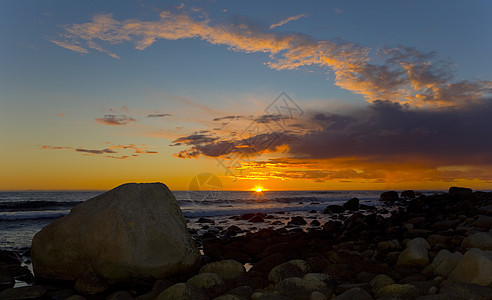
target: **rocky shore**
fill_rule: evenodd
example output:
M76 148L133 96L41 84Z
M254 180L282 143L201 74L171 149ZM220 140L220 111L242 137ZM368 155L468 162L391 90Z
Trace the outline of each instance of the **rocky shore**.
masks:
M381 195L382 208L362 206L355 197L342 205L331 205L319 212L310 212L309 216L295 216L283 217L281 212L272 215L250 214L232 217L226 228L215 220L202 218L188 224L188 230L202 254L201 260L178 260L171 269L171 273L162 269L141 269L146 260L135 258L129 274L116 272L120 266L114 261L114 267L99 269L93 273L84 273L76 278L49 279L53 269L43 267L44 276L34 276L25 264L31 261L31 250L0 251L0 299L218 299L417 299L421 300L446 299L492 299L492 192L474 192L470 189L451 187L448 193L424 196L409 190L401 193L386 192ZM186 272L179 272L180 261L187 261ZM166 251L166 243L155 243L158 250ZM121 260L138 255L138 249L131 249L129 256ZM27 283L24 287L12 288L16 281ZM121 280L124 275L135 280ZM244 224L250 224L250 228L245 228ZM106 279L102 274L109 274Z

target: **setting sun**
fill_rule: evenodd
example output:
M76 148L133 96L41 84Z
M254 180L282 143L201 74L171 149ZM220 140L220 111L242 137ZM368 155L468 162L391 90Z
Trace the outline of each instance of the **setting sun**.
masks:
M254 190L255 192L260 193L263 191L263 187L257 186L259 187L255 187Z

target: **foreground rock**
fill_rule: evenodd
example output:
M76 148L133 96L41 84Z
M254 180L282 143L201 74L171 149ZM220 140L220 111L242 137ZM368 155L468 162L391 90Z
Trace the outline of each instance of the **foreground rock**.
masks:
M43 278L63 280L77 280L89 273L110 283L137 280L151 280L186 273L195 269L200 262L201 256L187 230L186 223L175 197L163 183L140 184L131 183L122 185L112 190L78 205L66 216L55 221L36 234L32 243L32 261L35 275Z
M479 249L474 248L467 251L464 255L457 267L451 272L449 279L456 282L472 283L480 285L485 286L492 284L492 251L483 251Z

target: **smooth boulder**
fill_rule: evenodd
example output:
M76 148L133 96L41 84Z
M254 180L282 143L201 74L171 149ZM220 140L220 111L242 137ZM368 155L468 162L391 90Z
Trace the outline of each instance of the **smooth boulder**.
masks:
M199 266L202 257L188 232L184 217L172 192L162 183L125 184L80 204L71 210L70 214L55 221L44 228L34 236L32 243L32 261L35 275L39 277L60 280L77 280L89 273L111 283L139 280L152 280L191 272Z
M464 255L460 262L452 272L448 278L453 282L460 282L477 284L483 286L489 286L492 282L492 251L483 251L479 249L474 248L467 251Z

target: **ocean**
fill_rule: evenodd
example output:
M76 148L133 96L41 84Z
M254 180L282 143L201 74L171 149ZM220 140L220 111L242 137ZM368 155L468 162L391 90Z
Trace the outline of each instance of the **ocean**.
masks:
M248 191L174 191L173 193L178 201L186 219L191 224L201 217L210 217L216 219L227 219L231 217L248 213L255 213L259 212L267 214L275 213L296 214L306 215L310 211L321 211L329 204L341 204L354 197L359 198L361 204L373 206L379 205L378 200L382 191L267 191L259 193ZM14 250L30 247L33 236L44 227L58 218L68 214L73 207L82 202L103 193L103 191L23 191L21 192L0 192L0 248Z

